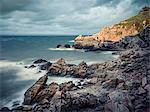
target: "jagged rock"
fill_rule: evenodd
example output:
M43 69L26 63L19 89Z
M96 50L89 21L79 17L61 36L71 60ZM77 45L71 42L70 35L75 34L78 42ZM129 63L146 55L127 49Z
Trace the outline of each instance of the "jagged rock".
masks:
M95 108L93 107L97 106L98 102L98 98L95 96L91 94L87 93L88 94L83 94L78 97L73 98L72 101L72 108L76 109L85 108Z
M66 63L64 59L62 58L60 59L55 63L61 65L66 65Z
M44 99L48 99L48 100L52 98L53 96L59 88L58 84L56 83L51 83L51 84L46 87L46 88L42 90L36 95L35 100L39 102L40 102Z
M39 66L41 70L48 70L52 64L51 62L46 62L46 63Z
M32 106L18 106L20 107L13 108L12 111L15 112L32 112Z
M32 65L27 68L35 68L37 66L34 65Z
M43 89L46 84L48 77L48 75L45 75L39 79L36 83L25 92L24 97L24 102L23 103L27 105L28 105L32 104L35 100L35 98L39 92Z
M74 86L75 88L75 84L73 84L73 81L68 81L70 82L63 83L59 85L60 92L61 91L68 91L72 89Z
M34 64L38 64L47 62L47 61L43 59L39 59L33 62Z
M0 112L12 112L8 107L4 107L0 109Z

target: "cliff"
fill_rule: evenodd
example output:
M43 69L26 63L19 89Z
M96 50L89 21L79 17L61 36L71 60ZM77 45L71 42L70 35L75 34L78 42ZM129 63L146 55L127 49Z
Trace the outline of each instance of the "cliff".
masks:
M118 41L125 37L126 36L130 36L138 34L139 32L143 30L146 26L150 26L150 8L148 7L144 7L138 14L130 18L120 22L120 23L113 25L112 26L103 28L100 32L97 33L92 35L93 36L79 36L75 38L75 42L78 44L83 44L83 46L87 45L88 44L92 45L92 42L98 41L100 43L106 41Z

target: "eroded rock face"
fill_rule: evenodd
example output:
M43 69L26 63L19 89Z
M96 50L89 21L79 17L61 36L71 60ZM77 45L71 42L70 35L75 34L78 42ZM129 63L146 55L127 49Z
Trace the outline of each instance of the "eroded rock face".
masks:
M50 85L46 85L47 75L46 75L41 78L30 88L26 91L24 103L27 104L31 104L36 102L35 108L31 108L36 112L40 111L53 112L74 112L78 111L85 112L94 112L98 111L111 112L145 112L149 110L150 98L149 99L150 93L150 75L149 77L150 69L150 51L149 53L150 45L150 41L147 41L147 35L149 38L149 34L144 33L148 33L149 27L147 27L144 31L137 35L140 43L136 42L134 47L132 41L129 45L127 42L125 47L124 51L120 52L120 55L118 59L110 62L106 62L101 64L95 64L88 66L84 61L78 65L72 65L68 64L62 59L55 63L51 65L51 69L50 73L55 75L66 74L71 74L70 76L86 77L90 79L91 84L84 86L83 84L82 89L71 89L77 87L71 82L67 82L59 85L55 83L51 83Z
M46 87L46 88L42 90L36 95L35 100L38 102L42 102L43 98L44 99L50 100L58 90L59 88L58 84L56 83L52 83L50 84Z
M48 80L48 75L45 75L39 79L36 83L25 92L24 97L24 102L23 103L27 105L31 105L30 104L34 103L36 97L39 92L43 89L46 84L47 78Z
M97 33L92 35L93 36L80 36L76 37L75 41L78 46L92 46L92 45L96 47L99 45L94 43L97 43L94 41L101 42L99 43L104 42L108 42L119 41L123 38L127 36L132 36L137 34L142 31L145 27L149 26L149 15L148 17L150 9L148 6L147 10L142 9L142 11L141 11L135 16L126 20L120 22L120 23L113 25L112 26L103 28L100 32ZM136 18L141 18L139 19Z

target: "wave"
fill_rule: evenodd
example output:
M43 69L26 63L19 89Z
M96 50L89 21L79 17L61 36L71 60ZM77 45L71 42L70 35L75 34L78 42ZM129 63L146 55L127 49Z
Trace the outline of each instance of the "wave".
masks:
M2 60L1 62L0 60L0 69L3 70L15 70L18 72L15 74L19 77L19 81L20 79L23 80L36 80L42 76L46 73L45 71L39 72L39 69L37 67L35 68L28 69L23 66L28 66L24 64L23 61L15 62L6 60Z
M14 102L18 101L20 105L23 101L24 96L23 98L23 96L26 90L37 80L41 77L46 74L46 71L41 71L40 73L38 67L36 68L32 68L28 69L23 66L27 66L22 62L24 61L17 61L19 62L4 60L0 60L0 69L2 73L10 71L10 74L7 76L11 77L13 75L17 76L16 78L12 78L11 81L12 82L16 83L16 86L18 87L19 85L17 84L18 82L23 83L26 81L28 82L29 81L33 81L32 83L28 83L26 86L22 87L22 88L18 93L18 89L16 92L16 93L10 95L12 96L7 96L7 98L6 98L1 101L0 100L1 106L0 104L1 108L2 106L6 106L10 108L11 108L14 103ZM1 80L9 81L9 77L8 80L6 79L1 79ZM15 71L15 74L11 73L11 72Z
M84 50L77 49L73 48L48 48L48 50L55 51L79 51L84 52Z
M73 40L71 40L67 42L73 43L76 41Z

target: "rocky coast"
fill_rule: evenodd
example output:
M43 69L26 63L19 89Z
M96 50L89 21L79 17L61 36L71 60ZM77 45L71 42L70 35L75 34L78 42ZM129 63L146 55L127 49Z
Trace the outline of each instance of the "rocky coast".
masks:
M67 64L63 58L54 63L41 59L37 60L30 66L25 68L31 69L29 68L37 66L42 70L46 70L47 74L42 77L32 86L25 92L24 96L24 100L23 105L12 109L8 109L7 107L2 108L0 112L146 112L150 111L150 50L150 37L149 30L150 32L150 27L146 27L142 32L134 36L130 37L125 37L130 39L125 45L124 39L118 42L117 45L122 46L122 51L119 52L119 58L115 60L108 62L97 64L88 65L84 62L82 62L78 65L71 64ZM80 78L80 82L78 84L74 84L72 81L59 84L55 83L47 84L48 75L51 75L65 77L63 76L71 77Z
M24 94L24 100L21 106L18 106L11 109L4 107L0 109L0 112L149 112L150 110L150 36L149 17L147 17L148 13L150 10L149 8L145 7L138 15L134 17L117 24L110 28L105 28L99 33L93 36L86 37L77 37L75 40L75 45L72 46L67 44L65 45L57 45L57 48L65 48L86 49L86 51L90 51L103 50L119 51L118 53L119 57L115 60L102 63L93 64L89 65L84 61L77 65L73 64L68 64L64 59L60 59L55 62L51 62L44 59L39 59L35 61L29 66L25 66L26 69L30 69L38 66L40 73L42 70L46 71L46 74L36 81ZM48 80L49 76L67 77L71 77L79 79L79 82L75 83L72 81L66 82L59 84L55 82L48 84ZM104 35L106 38L102 38Z

